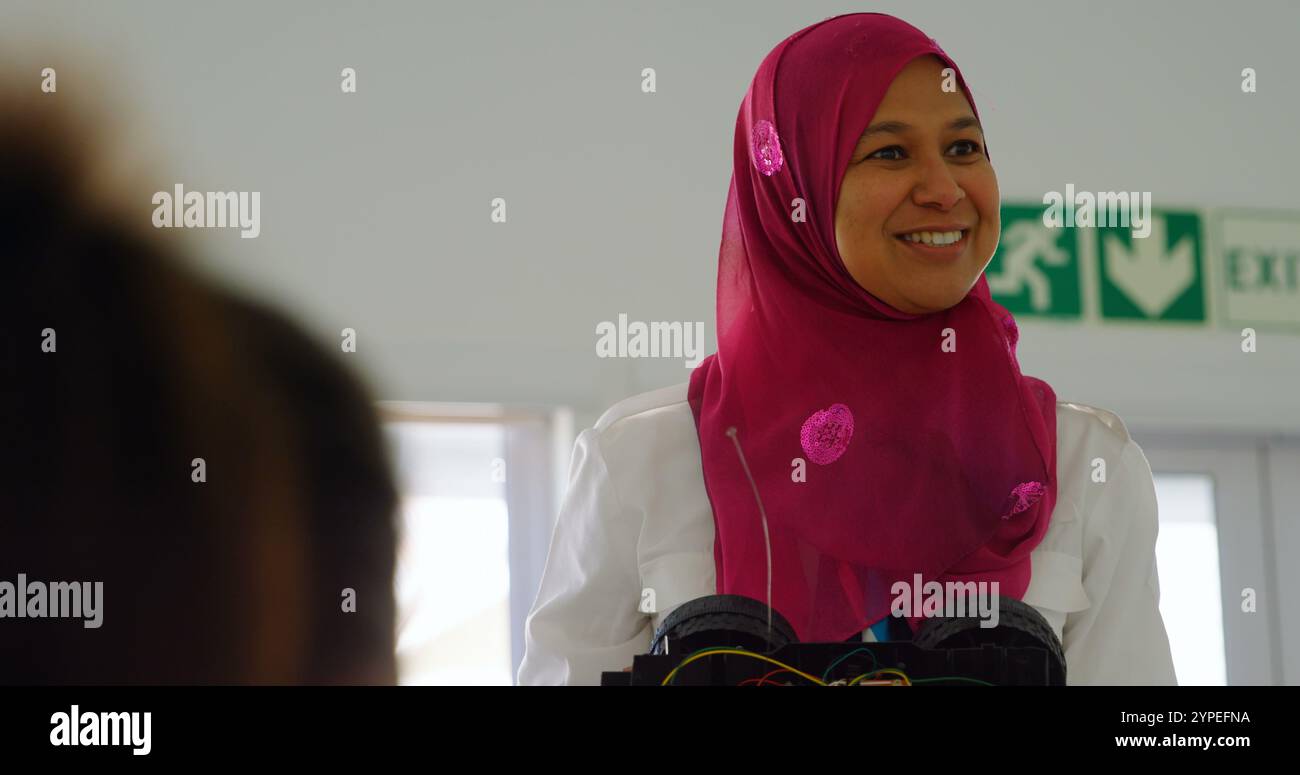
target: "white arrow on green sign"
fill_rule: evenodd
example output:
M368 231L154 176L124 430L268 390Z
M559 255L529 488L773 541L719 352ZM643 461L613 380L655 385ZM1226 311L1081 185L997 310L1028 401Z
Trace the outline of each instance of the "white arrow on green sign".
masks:
M1130 228L1119 226L1098 229L1098 264L1101 317L1108 319L1183 321L1205 322L1206 318L1205 286L1202 259L1201 218L1195 213L1156 210L1152 215L1151 234L1144 238L1133 237Z

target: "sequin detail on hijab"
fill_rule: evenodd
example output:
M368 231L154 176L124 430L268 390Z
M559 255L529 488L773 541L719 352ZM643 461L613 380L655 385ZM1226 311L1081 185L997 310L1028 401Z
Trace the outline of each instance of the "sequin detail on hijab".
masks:
M1006 332L1008 351L1014 355L1019 336L1018 327L1014 319L1010 314L1002 318L1002 323Z
M1003 514L1002 519L1008 519L1013 515L1027 509L1040 499L1045 491L1044 485L1040 482L1034 481L1018 484L1012 491L1009 498L1015 501L1009 511Z
M854 429L853 415L847 406L837 402L825 410L816 411L805 420L800 431L800 439L803 450L811 461L820 465L830 464L842 456L852 437Z
M760 120L755 123L752 133L752 153L754 164L763 175L770 176L781 170L784 164L784 158L781 150L779 137L775 127L770 121Z

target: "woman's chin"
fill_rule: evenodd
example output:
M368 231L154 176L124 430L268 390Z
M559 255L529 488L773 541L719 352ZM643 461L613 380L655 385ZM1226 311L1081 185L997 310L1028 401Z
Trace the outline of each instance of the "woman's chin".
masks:
M955 306L961 302L968 293L969 289L952 288L945 292L937 292L930 288L908 298L908 303L911 308L912 314L930 314L943 311Z

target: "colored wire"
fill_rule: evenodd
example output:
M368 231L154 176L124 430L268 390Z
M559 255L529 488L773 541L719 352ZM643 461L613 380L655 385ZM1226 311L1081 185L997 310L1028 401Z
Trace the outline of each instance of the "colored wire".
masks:
M779 661L753 652L731 648L712 648L699 650L681 662L666 676L661 685L668 685L673 679L679 670L691 663L706 656L717 654L731 654L749 657L773 664L808 679L816 684L825 686L825 682L811 675Z
M876 657L872 651L866 648L859 648L842 656L834 661L830 665L824 672L822 677L823 681L829 680L828 677L832 670L843 661L856 654L861 653L865 653L872 657L873 669L878 667L878 662Z
M758 679L747 679L738 684L742 686L756 680L756 685L761 686L773 676L785 672L796 674L818 685L828 685L825 679L840 662L862 651L872 657L873 665L878 664L875 656L869 649L859 648L840 657L828 667L821 679L772 658L740 649L710 647L696 651L680 663L666 676L661 685L668 685L675 677L678 671L690 663L707 656L718 654L731 654L749 657L775 665L779 667ZM912 679L904 672L896 668L881 668L857 676L847 683L852 686L864 680L880 674L888 674L898 676L906 686L942 681L962 681L995 687L995 684L977 679L959 676L948 676L917 679Z
M778 668L757 679L753 678L747 679L741 682L737 686L744 686L749 684L752 682L759 686L763 685L773 676L781 673L788 672L788 670L784 668Z
M885 673L897 675L903 680L904 684L908 686L912 685L911 679L902 671L894 668L884 668L860 675L851 680L848 685L852 686L865 679L875 675Z

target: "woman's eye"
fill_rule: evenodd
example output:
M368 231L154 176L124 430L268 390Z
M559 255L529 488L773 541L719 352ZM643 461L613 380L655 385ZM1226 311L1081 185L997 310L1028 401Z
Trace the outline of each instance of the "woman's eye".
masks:
M885 160L897 160L897 159L882 157L879 154L890 152L895 152L902 153L901 147L897 146L890 146L869 154L867 158L881 158Z
M880 149L870 154L864 158L892 161L903 160L905 151L899 146L895 145ZM953 143L952 148L963 147L968 147L967 150L953 154L957 156L968 156L980 153L980 144L971 140L960 140ZM898 154L898 156L891 156L887 154Z

